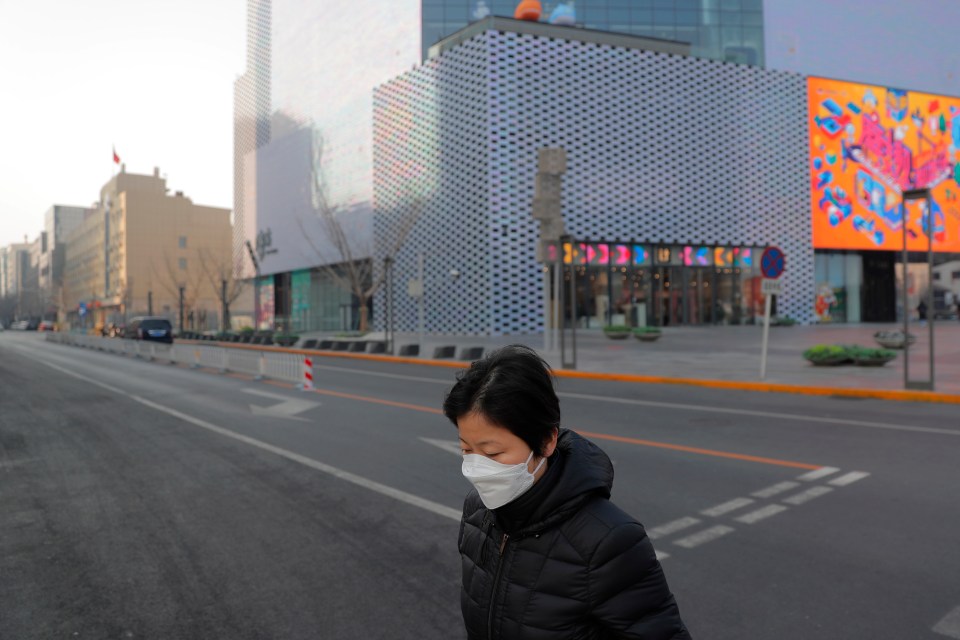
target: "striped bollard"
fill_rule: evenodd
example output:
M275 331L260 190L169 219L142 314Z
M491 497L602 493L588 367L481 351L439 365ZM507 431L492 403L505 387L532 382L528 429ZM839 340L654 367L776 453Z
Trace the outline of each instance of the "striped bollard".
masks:
M303 361L303 377L302 390L306 391L314 389L313 381L312 360L309 356L304 356Z

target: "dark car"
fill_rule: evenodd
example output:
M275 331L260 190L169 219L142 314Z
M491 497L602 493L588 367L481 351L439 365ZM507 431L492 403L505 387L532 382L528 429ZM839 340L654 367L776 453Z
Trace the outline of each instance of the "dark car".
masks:
M126 324L124 331L124 337L129 339L155 341L169 343L173 343L173 332L171 323L166 318L160 317L136 317Z

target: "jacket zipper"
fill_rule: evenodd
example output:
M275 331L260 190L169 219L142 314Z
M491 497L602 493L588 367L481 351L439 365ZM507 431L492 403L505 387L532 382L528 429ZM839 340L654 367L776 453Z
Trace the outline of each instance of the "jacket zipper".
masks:
M495 602L500 578L502 570L504 552L510 535L504 532L499 548L499 556L492 589L488 617L488 640L493 640L493 633L492 629L493 623Z

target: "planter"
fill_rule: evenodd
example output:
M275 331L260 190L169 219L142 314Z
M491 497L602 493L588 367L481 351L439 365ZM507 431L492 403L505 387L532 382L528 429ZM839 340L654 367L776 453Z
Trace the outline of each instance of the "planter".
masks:
M291 347L299 340L299 336L277 336L272 339L276 345L284 347Z
M907 344L914 344L916 337L912 334L908 334L905 339L903 331L882 331L874 334L875 341L883 347L889 349L904 349Z
M835 357L818 358L814 359L808 358L806 359L814 366L828 367L845 365L852 362L851 358L847 356L837 356Z
M629 337L630 333L626 331L604 331L604 335L608 338L614 340L623 340Z
M646 342L652 342L657 340L663 335L659 332L636 332L632 335L638 340Z
M872 367L877 367L882 366L894 359L895 359L895 355L890 357L870 358L863 358L859 357L855 358L855 363L857 366Z

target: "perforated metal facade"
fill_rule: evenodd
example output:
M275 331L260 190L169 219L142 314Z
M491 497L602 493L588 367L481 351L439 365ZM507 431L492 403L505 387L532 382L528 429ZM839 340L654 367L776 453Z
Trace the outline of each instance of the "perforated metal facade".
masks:
M686 244L779 245L789 258L780 313L811 322L814 276L806 179L805 82L803 76L695 58L502 31L488 30L375 90L374 165L377 251L380 260L402 217L395 210L414 193L428 193L420 218L395 260L395 329L408 332L417 328L417 305L406 289L408 279L417 277L418 254L424 254L427 332L501 335L542 331L542 272L534 257L538 226L530 216L537 152L540 147L564 147L569 161L563 189L563 213L567 231L577 238Z

